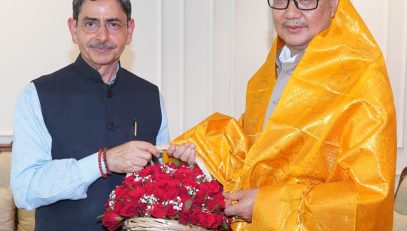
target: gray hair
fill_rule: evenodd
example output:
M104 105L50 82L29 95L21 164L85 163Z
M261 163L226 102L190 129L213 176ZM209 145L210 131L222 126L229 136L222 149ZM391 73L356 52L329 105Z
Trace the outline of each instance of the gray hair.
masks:
M123 11L126 14L128 22L131 18L131 13L132 9L130 0L117 0L120 4ZM73 8L73 18L76 20L78 20L78 18L81 8L82 5L85 0L73 0L72 4ZM89 0L92 1L97 1L95 0Z

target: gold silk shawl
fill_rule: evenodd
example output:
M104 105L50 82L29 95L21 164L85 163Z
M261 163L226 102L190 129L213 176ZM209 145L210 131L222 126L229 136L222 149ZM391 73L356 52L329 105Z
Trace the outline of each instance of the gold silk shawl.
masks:
M229 117L219 114L214 114L198 125L179 137L173 142L178 144L188 141L195 143L199 159L205 164L210 173L224 185L225 191L235 191L256 188L260 188L255 200L252 223L239 222L233 225L233 230L339 230L392 230L393 198L396 151L396 121L392 94L382 54L378 46L362 20L348 0L340 0L337 12L329 28L319 34L312 40L284 90L281 98L264 131L263 123L269 101L276 79L276 58L283 44L280 39L276 39L265 63L248 83L246 108L239 123Z

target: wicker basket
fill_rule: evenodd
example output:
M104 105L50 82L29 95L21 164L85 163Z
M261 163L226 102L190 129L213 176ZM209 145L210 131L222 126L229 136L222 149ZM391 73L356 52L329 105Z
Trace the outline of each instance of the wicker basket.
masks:
M138 217L136 218L128 219L124 222L123 226L123 230L130 231L160 231L164 230L169 231L210 231L207 229L203 228L193 225L185 225L181 224L176 220L170 220L151 218Z

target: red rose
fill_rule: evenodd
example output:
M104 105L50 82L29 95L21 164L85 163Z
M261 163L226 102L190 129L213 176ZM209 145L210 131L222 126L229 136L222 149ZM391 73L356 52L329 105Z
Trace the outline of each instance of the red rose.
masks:
M190 169L183 165L181 165L174 174L174 178L178 179L191 178L191 177L193 173Z
M223 190L223 189L219 182L218 182L214 180L208 183L208 191L213 192L222 192Z
M163 200L161 201L175 200L177 197L179 193L178 192L176 189L172 188L173 189L169 189L163 196L162 198Z
M212 229L215 229L221 225L223 221L223 219L222 215L218 214L205 214L205 218L202 222L202 226Z
M168 190L171 189L171 186L175 185L170 183L172 183L175 181L173 181L171 176L167 174L164 175L161 175L159 179L156 180L156 186L164 190Z
M176 216L180 211L174 208L174 205L167 205L166 208L166 213L169 218L172 218Z
M119 215L112 211L106 210L104 213L103 220L102 218L102 223L109 231L113 231L121 227L123 218L119 216Z
M181 213L181 214L178 221L180 222L178 223L184 224L188 224L190 219L190 214L188 213Z
M130 192L129 188L122 186L118 186L120 187L116 187L115 192L115 194L117 198L126 199L130 199L129 192Z
M153 217L157 218L161 218L160 219L165 217L166 215L166 209L164 208L163 207L160 203L153 205L150 211L150 213Z
M152 194L157 198L164 198L164 194L165 195L167 190L165 190L159 187L158 188L156 184L155 184L151 191L151 195Z
M122 217L129 218L135 216L137 213L137 204L135 203L130 203L132 202L124 204L123 208L121 209L119 213Z
M144 191L142 187L137 187L139 188L134 188L133 190L129 191L129 196L130 196L132 200L138 200L144 193Z
M123 207L124 207L126 203L122 203L124 202L120 200L118 200L114 202L114 212L119 213Z
M206 215L202 210L198 208L194 208L190 216L190 222L193 224L205 227L207 226L203 226L205 222Z
M220 211L225 208L225 204L224 199L222 195L215 195L210 199L206 200L206 207L209 211L213 212L216 211Z
M153 171L150 165L149 167L147 167L143 169L142 169L137 173L142 177L148 176L152 175L152 171Z
M144 203L139 200L138 202L137 200L136 206L140 216L145 216L146 212L147 212L148 204Z
M123 183L123 184L128 185L132 185L136 183L135 180L135 178L133 174L125 178L124 182Z

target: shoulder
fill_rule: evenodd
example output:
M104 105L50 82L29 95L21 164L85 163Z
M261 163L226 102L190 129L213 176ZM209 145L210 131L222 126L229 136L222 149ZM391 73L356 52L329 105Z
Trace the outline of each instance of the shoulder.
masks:
M75 70L73 67L73 64L70 64L52 73L41 76L31 81L35 84L35 85L43 83L58 81L62 79L70 77Z
M19 97L18 97L16 105L18 105L17 106L22 104L27 105L32 105L32 101L37 98L37 93L36 88L32 82L31 82L25 86L20 93Z

